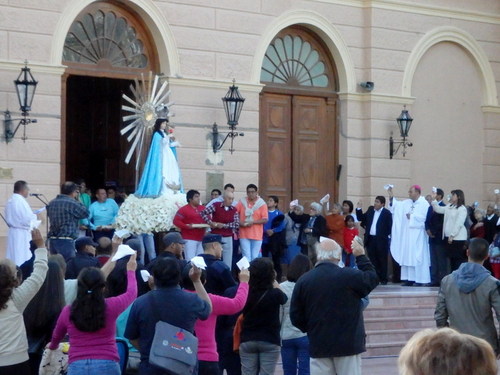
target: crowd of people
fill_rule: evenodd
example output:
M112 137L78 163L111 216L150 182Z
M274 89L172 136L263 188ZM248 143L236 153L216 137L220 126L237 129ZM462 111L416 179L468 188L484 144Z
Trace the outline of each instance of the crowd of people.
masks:
M450 344L476 346L475 353L481 352L486 363L499 346L491 309L500 312L498 281L486 270L500 271L492 253L500 223L492 203L484 214L477 205L466 206L462 190L453 190L446 205L443 191L437 188L425 199L418 184L409 189L407 201L394 199L391 186L364 213L361 200L356 206L349 200L329 206L325 200L309 203L308 213L296 199L282 212L278 196L260 197L255 183L246 186L246 196L235 201L233 184L225 184L223 191L213 189L209 203L202 205L200 191L190 190L186 193L186 205L178 209L173 221L177 230L161 235L158 242L152 235L138 234L124 240L115 235L113 223L121 203L116 192L97 189L94 203L82 183L64 182L61 193L46 206L51 225L45 242L36 228L36 217L26 201L29 191L28 183L19 180L6 207L6 219L9 225L7 259L0 261L0 374L38 374L43 352L57 350L63 340L69 342L69 375L96 372L116 375L122 372L116 338L122 336L128 340L129 371L141 374L169 374L170 366L186 366L188 373L242 375L273 374L281 354L284 375L361 374L361 355L365 350L365 332L363 317L370 292L380 284L402 281L406 285L441 285L435 318L438 327L451 327L479 339L470 339L454 331L443 331ZM428 332L411 340L401 354L400 364L403 374L418 374L419 361L433 360L423 347L431 340L445 337ZM185 343L182 356L168 356L159 345L168 346L160 335L172 331ZM135 253L113 261L122 242L130 247ZM248 268L238 264L243 255L249 263ZM430 373L438 373L443 367L436 367Z

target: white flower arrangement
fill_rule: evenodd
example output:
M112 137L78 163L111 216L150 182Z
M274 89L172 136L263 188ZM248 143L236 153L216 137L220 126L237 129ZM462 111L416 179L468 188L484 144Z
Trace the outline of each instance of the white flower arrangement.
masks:
M180 194L168 193L155 198L139 198L131 194L121 206L117 216L115 224L117 229L126 229L132 233L137 234L169 231L173 226L173 219L178 209L187 203L185 194Z

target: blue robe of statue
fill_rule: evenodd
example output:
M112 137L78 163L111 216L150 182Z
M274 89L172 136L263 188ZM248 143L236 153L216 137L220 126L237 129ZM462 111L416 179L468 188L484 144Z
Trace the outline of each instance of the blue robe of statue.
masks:
M177 156L175 147L170 147L170 138L166 136L163 131L156 131L153 135L150 148L139 184L135 195L139 197L149 197L154 198L167 193L168 191L175 192L167 184L180 185L180 191L183 192L182 180L177 161Z

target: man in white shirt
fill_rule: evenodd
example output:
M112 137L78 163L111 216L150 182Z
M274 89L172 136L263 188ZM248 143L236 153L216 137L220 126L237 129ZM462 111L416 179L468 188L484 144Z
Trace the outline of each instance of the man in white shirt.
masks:
M14 193L8 201L5 208L5 218L9 228L8 232L7 249L6 257L14 262L17 266L21 265L32 257L30 246L32 224L37 218L30 207L26 199L29 195L29 188L26 181L16 181L14 185Z

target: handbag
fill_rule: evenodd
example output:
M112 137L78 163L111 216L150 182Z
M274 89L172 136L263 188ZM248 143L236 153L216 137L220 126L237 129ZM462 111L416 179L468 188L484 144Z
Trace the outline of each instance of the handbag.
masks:
M233 350L234 352L238 352L241 341L241 334L243 325L244 317L243 313L241 313L238 317L234 327L233 334Z
M46 348L44 349L41 360L39 370L39 375L63 375L67 374L68 366L68 343L60 343L57 349L53 350Z
M159 310L156 305L153 294L151 291L149 299L157 319L154 335L149 355L149 363L152 365L167 371L169 374L180 375L189 375L194 373L197 363L198 340L191 332L168 323L161 320L158 315Z
M242 312L238 317L233 330L233 349L234 353L239 351L239 347L241 343L241 334L243 326L244 319L244 315ZM267 293L268 291L267 289L264 294L260 297L256 304L248 311L247 310L247 314L255 308L262 300Z

